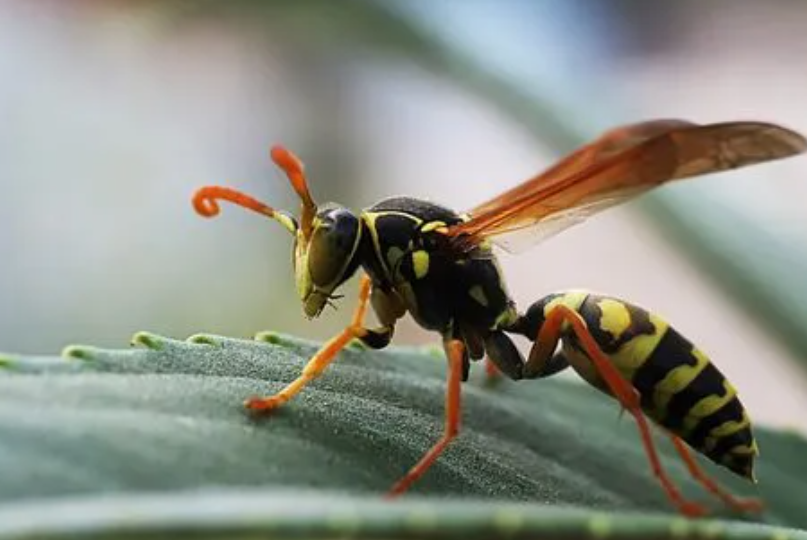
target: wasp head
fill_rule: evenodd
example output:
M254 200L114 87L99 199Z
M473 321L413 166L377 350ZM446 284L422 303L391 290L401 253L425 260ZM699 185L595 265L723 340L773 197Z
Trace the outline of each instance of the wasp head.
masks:
M357 216L344 207L329 203L318 209L310 194L300 160L286 149L276 146L271 149L272 159L287 175L291 184L301 201L299 221L286 212L277 210L233 189L219 186L210 186L199 189L194 196L193 203L197 212L206 217L213 217L219 213L218 199L226 200L267 216L277 221L295 237L293 263L297 290L305 313L310 318L318 316L329 303L336 298L333 291L355 272L359 262L358 253L361 236L361 224Z
M352 276L358 266L358 253L361 236L361 226L358 217L346 208L336 205L328 204L317 212L312 221L310 236L306 238L301 228L297 231L294 253L294 262L297 290L303 305L304 312L309 317L316 317L331 300L338 298L333 293L342 283Z

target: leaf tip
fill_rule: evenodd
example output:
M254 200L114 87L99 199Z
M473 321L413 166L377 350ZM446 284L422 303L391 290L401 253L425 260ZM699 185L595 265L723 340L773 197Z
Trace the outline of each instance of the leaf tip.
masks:
M410 531L419 535L427 536L435 531L439 522L438 516L433 509L417 509L417 510L410 512L406 519L406 526Z
M219 346L220 342L216 338L215 336L208 334L196 334L187 338L186 342L193 344L212 346Z
M14 364L15 360L12 356L4 355L0 354L0 369L4 369L9 368Z
M523 514L517 511L503 509L496 512L496 513L493 517L493 522L497 530L504 536L514 536L521 532L525 525L525 520Z
M609 536L612 528L612 520L608 514L597 513L590 516L587 528L592 537L597 538L605 538Z
M284 346L288 344L282 335L276 332L272 331L264 331L256 333L253 339L256 341L268 343L275 345Z
M363 351L367 351L372 349L366 345L359 339L353 339L348 343L348 348L352 350Z
M683 517L675 517L670 520L669 529L670 536L674 538L684 538L690 535L692 531L693 523L691 519L687 519Z
M131 340L131 346L141 346L153 350L161 350L164 344L164 337L148 332L142 331L135 333Z
M93 360L95 357L96 348L82 345L69 345L64 348L61 353L62 358L69 360Z
M727 535L724 523L716 520L700 521L701 528L700 532L704 538L719 538Z

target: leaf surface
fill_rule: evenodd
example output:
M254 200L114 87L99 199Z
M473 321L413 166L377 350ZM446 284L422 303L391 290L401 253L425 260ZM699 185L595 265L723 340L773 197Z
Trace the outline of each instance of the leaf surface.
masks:
M408 512L431 512L441 533L461 535L455 523L477 523L484 532L513 516L519 532L563 523L586 535L599 526L626 533L636 527L650 534L699 532L672 512L650 471L630 419L618 420L618 405L587 386L563 379L487 385L477 376L463 386L463 429L460 437L404 500L382 504L379 497L436 439L441 432L445 365L440 353L424 349L394 348L383 353L349 349L325 374L288 405L268 418L251 418L240 405L250 395L272 393L297 375L316 345L271 333L261 336L273 343L198 335L185 342L142 333L134 337L139 349L117 351L70 346L65 359L4 356L0 379L0 533L12 531L3 515L47 515L50 524L65 513L42 509L75 505L64 524L92 522L108 533L130 510L139 516L132 530L157 535L168 525L248 534L247 522L264 531L276 530L247 517L259 507L274 516L284 504L309 509L309 523L320 523L323 533L334 534L330 512L349 511L362 523L387 517L386 526L407 522ZM757 429L762 455L758 469L759 491L769 508L762 522L803 528L807 523L807 472L803 468L807 445L799 435ZM659 438L668 469L692 498L709 499L690 479L663 438ZM772 529L704 520L726 537L770 537ZM755 488L708 464L721 480L744 494L756 494ZM395 533L403 538L412 531L401 525ZM220 497L222 508L211 514L209 509ZM284 531L295 531L292 521L284 521ZM44 526L40 518L30 525Z

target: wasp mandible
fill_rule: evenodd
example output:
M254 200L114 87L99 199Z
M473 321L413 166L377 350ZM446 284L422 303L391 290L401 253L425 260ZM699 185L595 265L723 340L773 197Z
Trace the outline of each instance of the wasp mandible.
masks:
M550 294L520 313L508 292L492 246L513 233L528 231L535 239L548 237L608 207L623 203L666 182L788 157L807 150L807 141L799 134L774 124L750 121L701 125L681 120L654 120L616 128L567 156L546 171L464 214L410 196L386 199L357 214L338 204L317 205L310 194L301 161L282 146L271 149L272 160L284 171L301 201L299 219L227 187L202 187L192 201L198 213L209 218L219 213L218 199L232 202L276 220L295 238L293 262L296 284L306 317L315 318L335 297L335 290L362 268L358 305L349 326L322 346L295 380L273 396L250 398L244 405L253 412L270 412L288 401L322 373L348 343L355 339L376 350L389 345L398 319L409 313L420 326L440 333L448 363L444 435L390 490L391 496L405 492L427 470L459 432L461 382L467 378L470 361L485 357L502 372L514 380L547 377L571 366L584 380L612 397L635 419L652 470L672 504L686 516L703 515L707 508L684 497L663 469L650 433L648 417L668 434L692 476L733 510L757 511L761 506L758 500L737 498L709 478L689 452L690 447L742 477L754 481L753 464L758 451L749 418L734 389L707 356L657 315L624 301L577 290ZM526 360L507 334L524 336L534 343ZM364 322L368 304L374 310L380 326L369 328Z

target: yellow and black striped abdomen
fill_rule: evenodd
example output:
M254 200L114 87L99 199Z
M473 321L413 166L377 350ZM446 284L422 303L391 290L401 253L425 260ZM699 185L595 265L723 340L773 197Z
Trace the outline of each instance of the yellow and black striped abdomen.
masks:
M586 322L592 335L617 368L640 393L642 410L652 419L687 442L691 446L714 461L740 475L753 480L753 460L758 453L749 418L737 395L736 390L705 354L658 316L631 304L615 299L589 294L577 309ZM578 355L581 351L574 342L572 347Z

